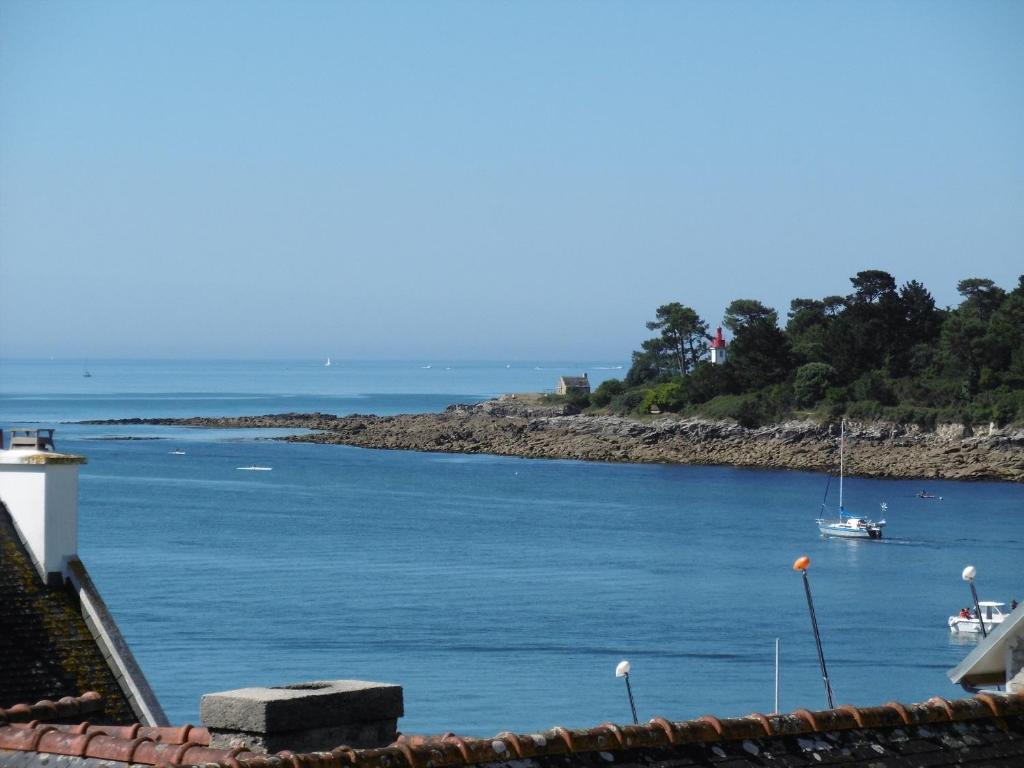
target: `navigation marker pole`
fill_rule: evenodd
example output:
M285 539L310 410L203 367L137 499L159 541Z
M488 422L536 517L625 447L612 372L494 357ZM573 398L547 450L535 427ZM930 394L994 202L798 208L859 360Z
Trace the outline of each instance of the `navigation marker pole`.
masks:
M969 583L982 634L984 638L987 638L987 631L986 633L984 618L982 614L974 582L976 574L976 569L973 565L969 565L962 571L962 579Z
M779 638L775 638L775 685L774 708L773 713L779 713L779 679L780 681L779 672Z
M622 660L616 667L615 672L615 676L624 678L634 723L638 725L638 719L634 701L629 680L629 673L631 668L629 660Z
M802 556L794 562L793 569L801 572L807 600L809 612L816 643L818 656L829 708L834 708L833 695L828 675L817 622L807 575L810 560L809 556Z

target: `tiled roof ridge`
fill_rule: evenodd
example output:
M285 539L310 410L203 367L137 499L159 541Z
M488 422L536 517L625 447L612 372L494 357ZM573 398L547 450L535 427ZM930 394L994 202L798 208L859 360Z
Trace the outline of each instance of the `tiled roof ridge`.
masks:
M449 733L435 737L401 736L392 746L376 749L353 749L342 745L328 752L255 754L238 747L229 750L209 748L207 730L190 727L149 729L136 726L82 726L65 727L35 723L24 725L0 725L0 749L66 755L147 765L203 765L227 768L440 768L555 755L624 750L795 736L834 731L928 725L992 719L1005 728L1004 717L1024 717L1024 694L978 694L971 698L950 701L937 696L917 705L892 702L874 707L841 706L834 709L814 712L802 708L790 714L753 714L743 717L720 719L709 715L690 721L671 721L658 717L643 725L620 725L606 723L590 729L573 730L557 727L538 734L501 733L489 739L465 738Z
M95 691L88 691L79 696L65 696L56 701L44 699L34 704L19 703L7 708L0 707L0 724L36 721L50 719L59 719L63 720L100 711L104 707L99 693Z

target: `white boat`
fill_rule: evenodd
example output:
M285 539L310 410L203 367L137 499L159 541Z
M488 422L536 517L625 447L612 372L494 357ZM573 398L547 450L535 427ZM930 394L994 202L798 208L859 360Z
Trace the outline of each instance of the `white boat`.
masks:
M332 365L330 357L327 357L326 361L324 365L325 367L329 367Z
M186 451L181 449L176 449L168 452L170 453L168 454L175 455L186 455Z
M840 518L833 520L818 519L819 530L824 536L864 539L882 539L882 529L885 525L885 520L875 521L868 519L853 517L843 517L845 511L840 508Z
M840 448L839 499L838 514L836 518L818 518L816 522L822 535L833 537L861 539L882 539L882 530L887 523L884 519L877 521L866 518L848 515L843 504L844 451L845 435L845 419L841 423ZM887 510L887 505L883 502L880 506L883 513Z
M990 632L1007 618L1009 614L1004 613L1000 610L1006 603L989 601L979 601L979 605L982 612L986 632ZM957 633L980 633L980 620L974 616L974 612L968 611L969 616L957 615L948 617L948 625L951 631Z
M246 467L237 467L236 470L247 471L271 471L273 467L268 467L253 465Z

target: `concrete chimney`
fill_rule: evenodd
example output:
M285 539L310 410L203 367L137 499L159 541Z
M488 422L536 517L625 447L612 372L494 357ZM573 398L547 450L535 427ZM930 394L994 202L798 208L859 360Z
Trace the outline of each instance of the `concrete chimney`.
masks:
M404 714L402 689L399 685L351 680L329 680L271 687L249 688L203 695L201 700L200 721L210 731L212 747L225 748L241 746L258 753L275 753L285 749L295 752L324 751L343 745L358 748L378 748L392 743L397 738L397 720Z
M86 463L85 457L57 453L52 447L52 430L15 430L10 449L4 450L0 443L0 500L7 508L42 578L50 586L60 586L67 574L69 561L77 558L78 508L78 481L79 465ZM50 437L36 436L41 432L50 432Z

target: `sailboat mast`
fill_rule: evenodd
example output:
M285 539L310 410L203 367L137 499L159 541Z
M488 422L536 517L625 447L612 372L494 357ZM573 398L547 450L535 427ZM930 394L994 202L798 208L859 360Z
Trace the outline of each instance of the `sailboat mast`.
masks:
M843 509L843 487L844 465L844 453L845 431L845 420L841 420L840 460L840 469L839 502L840 513Z

